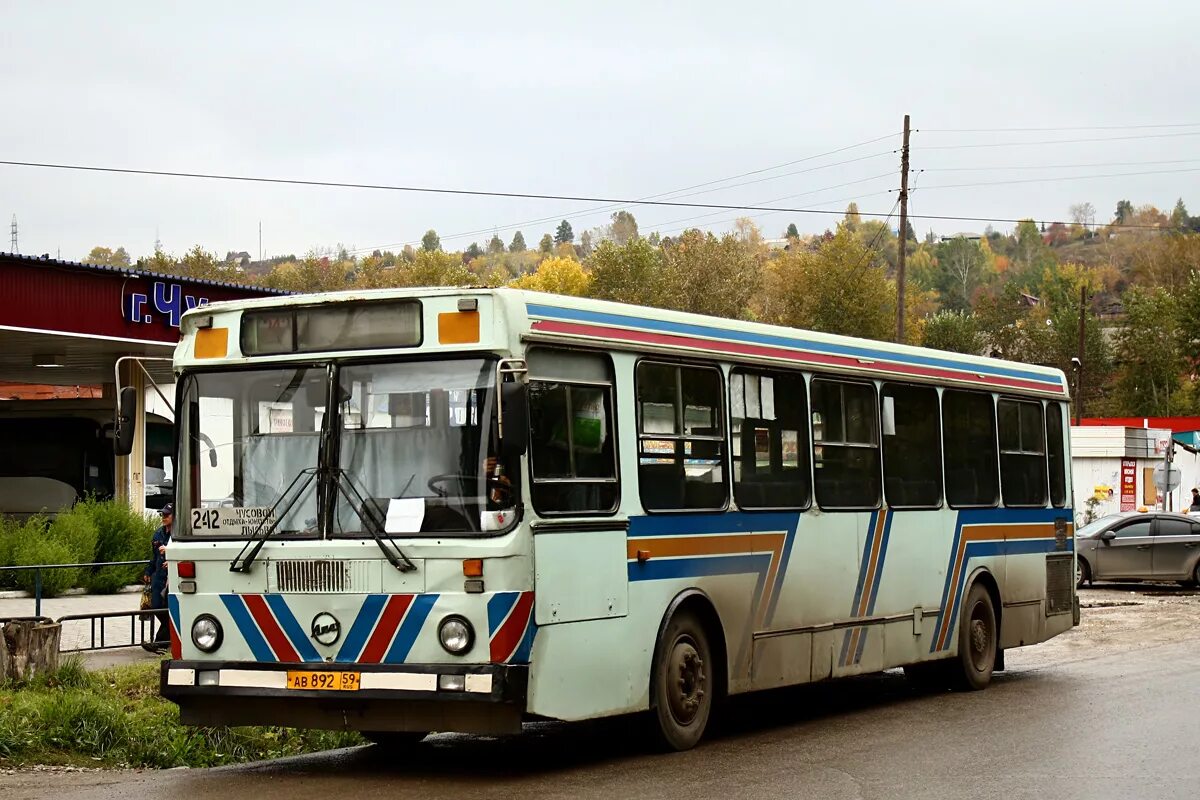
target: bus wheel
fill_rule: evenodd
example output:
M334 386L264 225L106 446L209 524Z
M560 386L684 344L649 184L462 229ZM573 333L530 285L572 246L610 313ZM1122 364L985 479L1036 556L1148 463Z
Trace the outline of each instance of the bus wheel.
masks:
M369 741L385 749L401 748L415 745L424 739L428 734L427 732L411 731L364 731L360 734Z
M652 690L655 709L657 740L666 748L681 751L694 747L702 737L712 711L714 666L712 662L712 652L704 627L694 615L684 612L674 615L665 630L656 652Z
M958 668L954 670L956 688L971 691L985 688L991 680L996 659L997 643L997 631L996 616L990 594L982 584L977 582L971 588L964 605L959 633Z

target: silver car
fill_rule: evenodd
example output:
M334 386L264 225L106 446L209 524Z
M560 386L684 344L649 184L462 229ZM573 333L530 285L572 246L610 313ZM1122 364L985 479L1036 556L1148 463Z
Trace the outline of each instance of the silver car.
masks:
M1148 513L1124 512L1103 517L1081 528L1076 532L1077 580L1079 586L1097 580L1141 580L1176 581L1186 586L1200 585L1200 518L1173 513Z

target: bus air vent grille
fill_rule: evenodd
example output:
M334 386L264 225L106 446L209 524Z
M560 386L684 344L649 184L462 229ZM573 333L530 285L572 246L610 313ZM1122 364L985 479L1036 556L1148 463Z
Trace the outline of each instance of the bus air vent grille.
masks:
M275 593L370 593L378 590L378 579L375 562L368 560L344 560L307 559L303 560L274 560L271 575L274 579L274 586L270 587Z
M1072 590L1074 582L1074 570L1073 559L1070 553L1046 557L1046 616L1072 613Z

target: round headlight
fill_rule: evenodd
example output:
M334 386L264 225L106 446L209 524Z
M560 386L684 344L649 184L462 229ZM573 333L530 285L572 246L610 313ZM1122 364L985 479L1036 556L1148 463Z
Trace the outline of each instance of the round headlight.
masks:
M192 626L191 637L193 644L203 652L210 653L218 649L222 641L223 633L219 621L211 615L201 615L195 619Z
M438 629L440 643L447 652L456 655L460 655L466 652L471 648L474 638L473 628L465 618L456 615L444 618L441 622Z

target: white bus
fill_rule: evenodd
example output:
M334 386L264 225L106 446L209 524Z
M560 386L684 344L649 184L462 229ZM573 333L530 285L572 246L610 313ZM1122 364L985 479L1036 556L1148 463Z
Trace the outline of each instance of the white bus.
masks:
M716 703L731 694L903 667L915 678L975 690L988 684L1006 649L1040 642L1077 624L1065 377L1054 369L738 321L506 289L412 289L271 298L216 304L186 313L176 358L178 440L176 533L169 552L172 658L162 664L162 690L189 724L264 724L357 729L377 740L410 741L430 731L516 732L528 717L576 720L644 711L665 747L684 749L698 743Z

